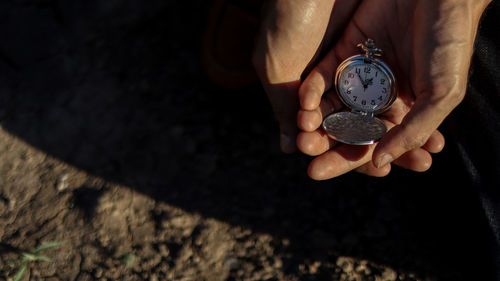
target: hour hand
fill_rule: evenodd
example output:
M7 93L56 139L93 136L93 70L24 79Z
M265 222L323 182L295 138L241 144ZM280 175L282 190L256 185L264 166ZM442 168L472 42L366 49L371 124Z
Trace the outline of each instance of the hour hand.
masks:
M366 88L366 86L367 86L365 81L362 79L360 74L358 72L357 76L358 74L359 79L364 87Z

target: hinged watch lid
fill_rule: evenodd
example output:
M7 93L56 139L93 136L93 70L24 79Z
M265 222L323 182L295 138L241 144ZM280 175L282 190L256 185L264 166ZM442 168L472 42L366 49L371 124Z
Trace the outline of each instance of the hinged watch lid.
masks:
M379 119L372 116L371 115L352 111L354 112L340 112L332 114L326 117L323 122L323 128L328 135L333 139L344 143L356 145L365 145L372 144L380 140L387 130L385 124Z

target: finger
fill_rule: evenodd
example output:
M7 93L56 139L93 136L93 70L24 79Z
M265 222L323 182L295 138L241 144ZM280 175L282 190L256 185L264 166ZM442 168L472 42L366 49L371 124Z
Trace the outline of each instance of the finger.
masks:
M297 118L297 123L298 127L305 131L311 132L319 128L324 118L328 115L334 112L341 110L343 106L341 102L333 91L330 91L324 94L319 107L313 110L306 110L300 109Z
M394 124L400 124L402 121L405 115L409 112L411 108L400 99L398 98L391 107L391 109L382 115L384 119L389 121ZM443 135L436 129L431 135L427 141L422 148L432 153L437 153L441 151L444 147L445 143L445 139ZM395 125L389 125L388 129L391 128Z
M297 137L297 146L300 151L307 155L316 156L321 154L327 151L333 147L337 143L333 139L329 138L323 130L316 130L312 132L300 132Z
M322 122L323 118L321 112L322 111L318 108L319 109L309 111L305 110L299 110L297 117L297 124L300 129L306 132L311 132L315 130L319 127Z
M355 169L356 172L375 177L383 177L389 174L391 170L391 166L390 164L380 168L375 167L371 161L368 161L368 162L361 166Z
M308 168L308 176L315 180L324 180L339 176L359 167L370 161L374 147L374 145L364 146L356 146L341 144L333 150L328 151L312 160Z
M445 145L445 139L443 135L438 131L440 130L435 130L432 134L422 148L432 153L438 153L442 151Z
M440 152L444 146L444 137L437 129L429 138L422 148L417 148L407 152L398 157L393 163L403 168L414 171L418 172L422 172L428 170L432 163L432 158L429 152L434 153ZM386 127L390 130L395 127L395 124L389 121L384 120ZM379 168L381 168L389 165L385 165ZM373 160L369 162L373 164Z
M392 162L394 164L406 169L411 170L417 172L422 172L427 171L431 167L432 163L432 158L428 151L423 149L419 148L407 152L402 155L397 159Z
M438 102L433 102L431 98L427 97L421 97L416 101L414 106L410 112L406 115L401 124L394 127L382 138L374 153L373 158L375 166L381 167L389 163L398 158L406 152L421 147L426 144L430 137L455 105L451 102L447 105L442 104L443 100L449 101L448 97Z
M319 107L323 93L332 87L334 73L339 62L336 56L334 48L325 56L325 57L310 73L299 88L299 102L302 109L307 110L314 110Z
M373 150L376 145L364 146L339 145L335 150L328 151L336 142L327 137L323 131L318 130L313 132L302 132L298 135L297 142L298 148L306 154L313 156L320 155L311 162L308 172L310 177L317 180L322 180L332 178L338 176L355 169L359 172L367 175L381 177L387 175L391 170L390 165L386 165L378 169L370 159ZM420 172L428 170L432 163L432 158L428 151L421 148L404 153L400 158L395 160L394 164L410 170ZM385 123L390 126L394 126L388 122ZM438 132L437 137L442 136Z
M332 88L334 75L339 64L348 57L358 53L357 44L366 40L365 36L356 26L352 20L347 26L346 29L334 48L332 48L307 77L299 89L299 102L301 107L306 110L313 110L319 106L323 93L331 88Z

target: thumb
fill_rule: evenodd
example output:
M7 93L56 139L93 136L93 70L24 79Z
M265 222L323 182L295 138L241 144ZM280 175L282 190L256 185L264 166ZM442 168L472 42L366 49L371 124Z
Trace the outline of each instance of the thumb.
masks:
M376 147L373 154L373 164L379 168L385 166L405 153L412 150L422 147L447 116L461 100L464 97L458 92L448 94L437 99L433 99L428 97L423 96L417 99L413 107L403 120L401 124L394 127L382 138Z

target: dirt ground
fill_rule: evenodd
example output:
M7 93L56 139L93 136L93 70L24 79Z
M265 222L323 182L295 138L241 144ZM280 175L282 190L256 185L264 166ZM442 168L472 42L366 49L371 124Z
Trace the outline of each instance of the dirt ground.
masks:
M200 1L185 4L180 1L103 1L13 0L0 2L0 221L0 280L11 280L21 265L20 253L30 251L44 242L61 241L62 245L43 252L52 262L32 262L21 280L392 280L487 280L488 250L480 241L487 240L486 222L479 213L479 205L454 168L454 151L449 148L435 158L433 167L428 173L418 174L395 168L389 177L377 180L352 173L327 182L313 182L305 173L310 158L299 154L283 155L278 150L277 126L263 91L258 85L239 91L222 90L210 84L201 73L198 54L209 2Z

